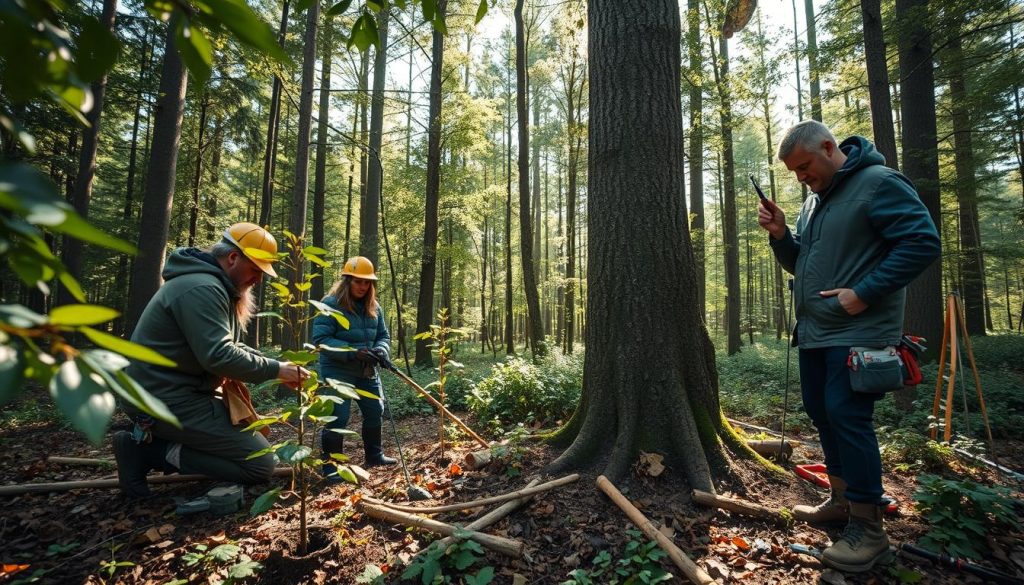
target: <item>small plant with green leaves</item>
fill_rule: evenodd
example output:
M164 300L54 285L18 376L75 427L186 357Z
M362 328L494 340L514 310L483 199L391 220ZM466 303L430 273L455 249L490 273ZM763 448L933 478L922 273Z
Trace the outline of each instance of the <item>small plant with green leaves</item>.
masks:
M526 450L523 444L530 431L520 422L514 427L504 434L504 440L491 446L491 460L503 467L503 472L506 478L512 479L522 475L522 469L525 458Z
M220 582L224 585L231 585L255 576L263 566L242 552L240 547L236 543L227 542L211 548L206 544L200 543L194 545L192 550L184 554L181 558L187 568L197 568L209 575L217 573L221 576L227 576ZM190 581L182 580L181 585Z
M970 481L947 480L933 475L921 475L919 479L919 489L914 495L918 509L931 526L928 533L919 541L922 547L961 558L980 559L986 550L986 536L997 530L1006 529L1019 530L1021 526L1014 508L1017 503L1008 488L982 486Z
M403 581L418 581L423 585L458 583L466 585L487 585L494 579L495 571L493 566L483 566L473 574L469 569L483 559L484 551L479 544L466 538L470 533L458 528L455 533L456 538L464 538L445 547L441 546L440 541L433 543L424 551L415 557L399 578Z
M433 353L438 356L438 366L435 368L438 374L438 379L428 385L423 389L437 388L438 402L446 408L446 386L449 369L460 369L465 368L463 364L451 358L454 343L472 332L467 329L450 327L447 307L438 310L437 317L438 323L430 325L430 331L421 332L414 335L414 340L431 340L430 346ZM445 450L445 409L439 409L439 458L443 458Z
M363 395L376 399L375 395L338 380L330 379L322 381L338 395L320 394L321 383L315 370L311 370L309 375L295 391L296 402L276 416L259 419L247 427L246 431L259 430L272 425L284 426L293 432L293 436L250 455L252 459L270 452L292 468L292 489L286 494L297 496L299 501L299 554L306 554L308 542L307 510L311 484L318 475L316 470L327 463L333 464L341 478L352 483L357 483L356 475L346 464L348 458L342 454L331 454L330 461L323 461L314 447L316 433L319 427L334 420L334 405ZM348 319L340 312L322 303L307 298L315 273L304 275L306 261L323 266L328 264L322 257L327 252L321 248L303 245L303 239L285 230L287 252L276 255L247 248L260 259L278 260L291 277L291 287L275 282L271 283L285 309L285 315L265 314L286 320L286 328L293 336L293 349L283 351L280 357L304 368L316 361L321 351L353 351L349 348L315 347L309 344L302 345L299 336L308 322L318 315L334 318L345 328L349 327ZM281 488L273 488L256 499L249 512L254 516L267 512L286 492ZM358 437L357 433L344 429L330 429L346 436Z
M101 575L105 575L106 579L112 579L120 569L135 566L134 562L117 560L116 555L117 551L124 547L124 543L112 544L110 547L110 560L100 560L100 571ZM105 581L101 576L101 580Z
M937 471L947 468L956 459L953 450L947 445L931 440L925 435L915 429L907 428L901 428L879 427L878 434L882 459L888 466L897 471L905 473L915 473L931 471Z
M623 557L616 561L607 550L600 551L591 562L593 569L576 569L569 573L570 578L561 585L621 585L652 584L671 580L673 576L661 567L661 560L667 557L667 553L659 547L655 541L646 541L639 530L627 530L629 539L624 550Z

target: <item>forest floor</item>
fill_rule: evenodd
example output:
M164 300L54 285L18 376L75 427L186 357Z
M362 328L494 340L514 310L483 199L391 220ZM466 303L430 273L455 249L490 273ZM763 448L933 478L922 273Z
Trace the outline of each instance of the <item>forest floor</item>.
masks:
M246 489L243 512L217 517L208 512L176 516L174 498L194 499L212 487L208 482L153 486L154 498L138 502L126 501L115 488L0 497L0 583L27 582L54 583L355 583L369 565L392 570L381 582L398 582L405 562L427 546L435 535L370 518L353 505L357 492L393 502L406 500L401 468L372 468L371 479L360 486L319 487L309 511L310 524L337 543L331 552L306 564L283 561L276 552L297 535L297 502L288 500L258 518L245 513L264 488ZM981 583L979 579L901 555L893 566L854 576L824 570L817 560L788 551L789 542L824 548L840 529L825 530L800 523L787 530L770 522L704 508L692 502L678 472L670 467L655 477L650 466L638 464L618 487L642 512L718 582L758 585L816 583ZM574 569L594 570L593 559L606 550L613 565L629 557L626 548L635 526L595 485L595 473L583 474L577 482L540 494L485 532L524 542L525 554L517 560L488 550L465 569L456 569L454 555L444 558L439 570L454 583L465 582L491 566L495 584L562 583ZM467 440L448 445L439 462L436 417L418 415L397 421L410 470L431 493L433 505L472 500L521 488L560 451L541 443L526 443L510 457L478 472L465 470L464 455L479 448ZM0 485L116 477L112 468L49 464L48 455L113 459L109 441L97 450L64 424L43 421L0 431ZM824 490L792 475L781 480L747 463L738 463L735 477L719 486L717 491L769 506L787 506L824 499ZM928 529L913 507L914 475L887 472L885 490L899 502L899 513L887 518L887 529L894 542L916 542ZM1011 575L1024 576L1024 539L1021 534L1001 534L989 539L996 552L986 565ZM999 461L1016 470L1024 469L1024 443L998 442ZM813 438L807 435L793 460L820 460ZM478 509L435 516L444 522L465 524L482 511ZM1000 480L988 471L974 469L974 478L985 485ZM676 576L671 582L684 583L680 571L665 558L661 566ZM228 580L232 567L240 577L250 570L253 576ZM389 453L397 456L389 433L385 443ZM273 479L273 485L288 488L287 478ZM593 583L611 583L611 577L594 577ZM361 452L351 457L354 464L362 464ZM127 426L119 415L114 426Z

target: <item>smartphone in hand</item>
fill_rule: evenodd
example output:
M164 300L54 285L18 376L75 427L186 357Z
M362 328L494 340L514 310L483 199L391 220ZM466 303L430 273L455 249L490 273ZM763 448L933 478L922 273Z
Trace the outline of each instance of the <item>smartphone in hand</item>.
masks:
M768 199L756 181L753 175L748 175L751 182L759 197L764 201L768 201Z

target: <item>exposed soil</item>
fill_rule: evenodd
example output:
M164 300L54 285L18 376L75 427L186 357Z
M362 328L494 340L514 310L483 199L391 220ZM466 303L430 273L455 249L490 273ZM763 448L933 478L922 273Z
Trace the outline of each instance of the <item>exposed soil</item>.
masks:
M359 493L403 503L407 489L400 468L372 468L372 478L362 486L320 486L310 508L309 522L318 540L310 548L323 548L304 558L296 558L298 503L293 499L254 519L244 513L265 487L247 488L243 512L217 518L209 513L176 516L174 498L194 499L209 490L211 483L153 486L154 498L139 502L126 501L115 488L0 497L0 563L27 567L3 566L0 584L24 578L41 569L44 583L167 583L179 579L191 583L219 583L227 577L227 568L246 555L263 566L244 583L354 583L368 563L391 569L388 582L397 582L404 563L435 539L435 535L372 519L352 506ZM676 469L651 477L647 466L638 464L619 488L647 517L721 583L777 584L817 582L863 584L900 582L887 567L857 576L825 571L814 558L789 552L789 542L824 548L839 531L798 524L788 530L770 522L693 505ZM595 474L583 474L577 482L540 495L486 532L524 542L526 554L517 560L492 552L465 571L471 574L488 565L495 567L495 583L561 583L574 568L589 568L596 553L608 549L613 559L621 559L631 521L595 487ZM550 446L531 442L519 453L519 473L507 459L478 472L461 469L466 454L479 448L469 441L446 444L445 453L438 453L436 417L411 417L397 421L413 480L430 490L433 505L478 499L521 488L559 452ZM80 435L57 424L23 426L0 433L0 485L116 477L112 468L47 463L49 455L113 459L109 444L95 450ZM773 507L823 499L825 491L791 474L782 480L749 463L738 463L735 476L717 491ZM901 504L899 514L887 518L887 530L895 542L914 542L927 530L911 506L915 479L892 472L885 477L885 490ZM997 552L984 565L1020 577L1024 576L1024 540L1019 533L990 538ZM922 583L981 583L979 579L901 555L896 564L920 574ZM189 553L227 543L240 546L240 555L223 564L205 560L188 567ZM1019 470L1023 465L1021 443L999 443L1001 462ZM434 519L464 525L486 509L437 515ZM795 459L818 460L811 437L796 437L810 440L797 449ZM101 563L114 561L132 563L115 568L112 578ZM678 576L673 582L684 582L680 571L668 561L662 566ZM390 433L385 434L386 451L396 456ZM277 478L272 485L288 488L287 478ZM986 470L979 479L987 483L995 478ZM354 463L362 464L362 452L351 455ZM458 571L446 569L445 574L457 577Z

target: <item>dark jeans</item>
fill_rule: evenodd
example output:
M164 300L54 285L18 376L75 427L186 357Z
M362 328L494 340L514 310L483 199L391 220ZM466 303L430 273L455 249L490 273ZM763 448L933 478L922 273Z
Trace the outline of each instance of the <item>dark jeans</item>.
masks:
M368 428L382 427L383 403L381 399L376 399L360 396L358 405L363 418L363 427ZM342 429L346 427L350 418L352 400L345 400L342 404L334 403L333 415L338 418L326 424L327 428ZM369 392L379 396L381 395L379 378L359 378L347 382L354 384L355 388ZM324 393L331 393L330 389L325 389Z
M847 484L846 497L852 502L878 504L883 494L881 479L881 462L877 438L873 426L873 412L875 401L884 396L854 392L851 388L849 370L846 363L850 347L829 347L812 349L799 349L799 361L804 408L817 428L824 453L828 474L843 478Z

